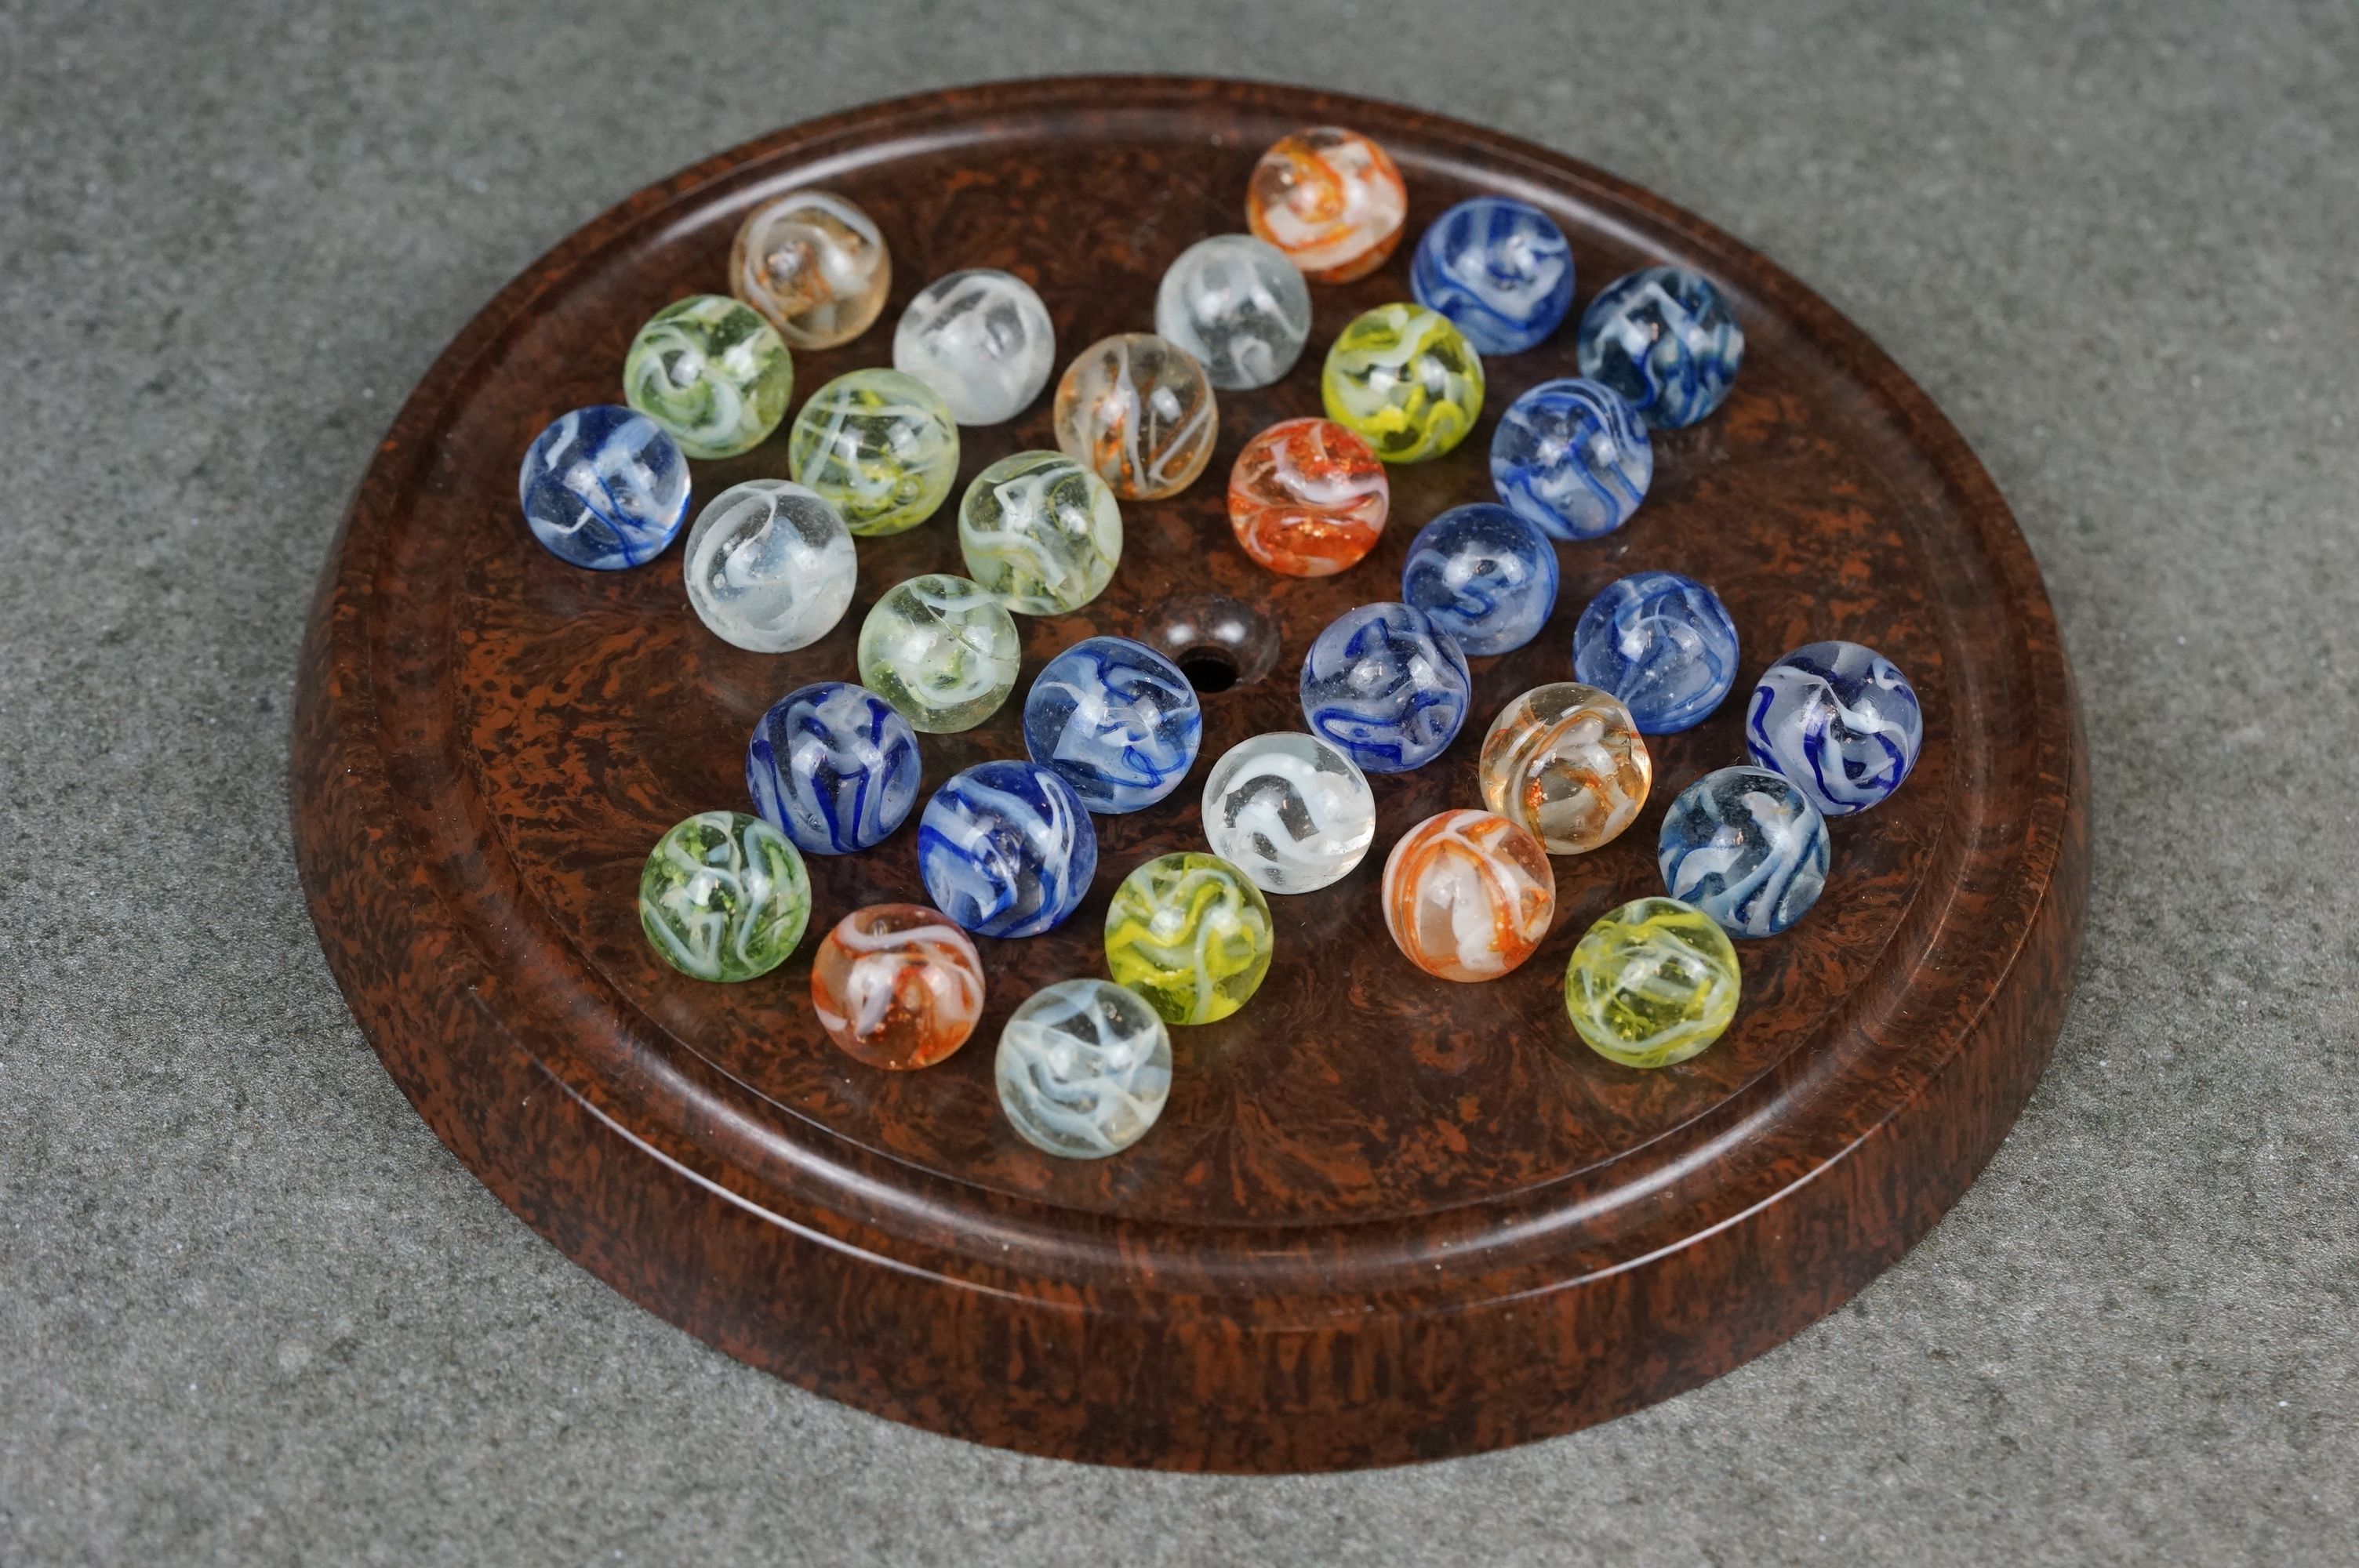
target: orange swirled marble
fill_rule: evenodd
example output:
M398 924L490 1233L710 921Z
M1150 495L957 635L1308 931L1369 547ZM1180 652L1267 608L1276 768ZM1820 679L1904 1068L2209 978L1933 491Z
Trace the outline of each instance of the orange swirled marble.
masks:
M897 1070L929 1066L949 1057L969 1038L981 1015L986 989L977 950L966 934L938 910L912 904L878 904L858 910L842 919L821 945L812 962L811 990L814 1011L832 1040L847 1054L872 1066Z
M1608 693L1578 682L1546 685L1519 695L1498 714L1485 736L1477 769L1485 806L1536 837L1550 855L1584 853L1608 843L1628 827L1647 800L1651 783L1651 756L1625 706Z
M1440 979L1469 982L1493 979L1516 968L1530 957L1549 928L1556 899L1552 869L1538 839L1505 817L1487 811L1456 808L1420 822L1396 844L1385 866L1381 894L1388 930L1403 953L1420 968Z
M1313 282L1343 283L1364 276L1384 264L1400 240L1407 211L1407 193L1399 170L1389 155L1372 139L1345 128L1328 126L1305 129L1280 139L1262 156L1249 180L1245 211L1251 232L1278 248Z
M1332 419L1303 417L1284 421L1255 435L1242 449L1231 471L1227 505L1232 526L1242 547L1259 565L1285 575L1308 578L1337 574L1360 561L1378 541L1389 510L1389 484L1383 466L1364 441Z

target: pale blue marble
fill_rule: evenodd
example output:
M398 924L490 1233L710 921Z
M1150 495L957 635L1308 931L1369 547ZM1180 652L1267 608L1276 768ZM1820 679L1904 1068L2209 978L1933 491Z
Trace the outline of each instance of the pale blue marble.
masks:
M1606 286L1585 310L1578 330L1575 353L1582 374L1616 390L1651 427L1669 428L1692 425L1712 412L1723 401L1741 366L1745 345L1744 330L1719 291L1699 273L1659 265L1631 274Z
M1482 197L1463 201L1445 211L1423 232L1411 263L1411 287L1416 301L1449 318L1482 354L1511 354L1535 347L1555 330L1569 312L1576 274L1570 247L1560 228L1536 206L1503 198Z
M520 466L519 492L524 515L533 535L551 554L576 566L606 571L637 567L659 555L678 535L686 517L691 486L687 462L676 442L652 420L625 406L597 405L571 411L552 423L532 442Z
M1058 773L1093 812L1109 814L1136 811L1164 799L1182 782L1195 759L1201 739L1201 710L1196 693L1179 668L1160 654L1136 642L1116 637L1091 637L1060 653L1043 667L1028 692L1022 713L1027 751L1033 761Z
M1767 670L1749 700L1745 734L1748 752L1756 762L1790 779L1822 814L1832 816L1854 814L1877 805L1897 790L1916 764L1924 737L1921 706L1911 686L1896 665L1857 643L1832 641L1806 645L1785 655Z
M1584 610L1573 634L1573 666L1578 680L1609 692L1624 703L1642 734L1663 734L1691 729L1713 712L1732 689L1737 672L1738 640L1734 622L1716 595L1702 584L1680 574L1656 571L1636 574L1607 585Z
M1496 654L1522 646L1538 635L1553 611L1559 589L1559 564L1553 544L1538 526L1500 504L1481 503L1452 507L1428 523L1412 540L1403 571L1402 597L1455 639L1463 654L1479 656Z
M1390 773L1414 770L1442 753L1462 727L1471 703L1472 681L1464 656L1454 639L1418 608L1397 602L1365 605L1346 612L1321 632L1304 658L1300 679L1302 705L1310 730L1339 747L1364 772Z
M1795 784L1766 768L1735 766L1712 772L1680 793L1668 810L1658 838L1658 864L1669 894L1701 908L1735 936L1765 937L1787 929L1810 910L1821 895L1830 863L1830 837L1824 818Z
M920 874L934 905L968 930L995 937L1025 937L1050 929L1070 916L1088 890L1097 862L1095 830L1079 796L1056 773L1031 762L993 760L955 774L936 792L920 816L918 851Z
M894 833L912 811L920 782L920 757L914 729L882 698L855 684L830 682L806 686L777 700L757 723L748 747L745 767L747 786L758 815L782 830L803 850L821 854L847 854L870 848Z
M1495 434L1489 460L1495 486L1505 505L1554 538L1575 540L1600 536L1620 527L1636 510L1647 494L1654 472L1653 447L1646 427L1618 393L1598 382L1570 377L1538 384L1518 397L1504 414Z

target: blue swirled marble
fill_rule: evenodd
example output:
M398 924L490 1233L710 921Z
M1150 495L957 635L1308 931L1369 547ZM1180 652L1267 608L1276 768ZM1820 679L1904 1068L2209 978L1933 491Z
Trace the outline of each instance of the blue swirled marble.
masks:
M1830 641L1799 647L1768 667L1751 696L1746 720L1746 744L1754 762L1791 780L1821 812L1831 816L1857 813L1878 804L1897 790L1914 766L1923 741L1923 715L1914 690L1897 667L1873 650L1849 642Z
M1444 752L1464 723L1472 698L1471 675L1458 643L1421 610L1397 602L1364 605L1347 611L1322 630L1305 656L1299 683L1309 730L1340 748L1365 773L1400 773L1419 768Z
M1136 811L1162 800L1180 784L1192 765L1201 740L1201 708L1192 687L1178 667L1158 652L1134 641L1104 635L1087 639L1056 654L1036 677L1022 709L1026 749L1033 761L1058 773L1093 812L1109 814Z
M1454 638L1464 654L1477 656L1502 654L1525 644L1538 633L1553 611L1559 589L1559 565L1553 545L1538 527L1502 505L1485 503L1454 506L1429 522L1412 540L1402 575L1402 597Z
M1029 936L1052 928L1070 915L1086 892L1096 868L1095 830L1079 796L1055 772L1030 762L993 760L955 774L934 794L920 816L918 850L920 874L934 905L971 932L996 937Z
M1518 397L1503 416L1491 445L1490 466L1495 486L1504 504L1552 537L1571 540L1597 537L1619 528L1636 511L1648 491L1655 465L1647 428L1618 393L1598 382L1568 377L1539 384Z
M690 496L688 464L676 442L652 420L625 406L601 405L572 410L551 424L533 441L523 460L518 480L521 505L531 533L552 554L572 565L608 571L639 566L659 555L681 529Z
M1709 773L1680 793L1667 812L1658 838L1658 864L1669 894L1702 909L1734 936L1765 937L1787 929L1810 910L1821 895L1830 863L1830 836L1823 816L1791 782L1766 768L1736 766Z
M854 684L826 681L788 693L766 711L755 729L746 754L746 781L756 812L809 853L842 854L865 849L889 837L908 817L921 780L916 731L886 700Z
M1584 312L1577 333L1576 356L1582 374L1616 390L1649 427L1666 428L1690 426L1712 413L1726 396L1741 365L1745 344L1743 330L1718 290L1700 274L1660 265L1631 274L1605 287Z
M1482 354L1508 354L1533 348L1555 330L1569 311L1574 287L1575 264L1560 227L1539 210L1522 201L1482 196L1449 208L1423 232L1412 261L1411 286L1417 302L1449 318Z
M1588 604L1575 628L1572 663L1578 680L1609 692L1624 703L1642 734L1664 734L1691 729L1716 709L1734 684L1739 644L1734 622L1716 595L1701 583L1679 574L1657 571L1636 574L1610 584Z

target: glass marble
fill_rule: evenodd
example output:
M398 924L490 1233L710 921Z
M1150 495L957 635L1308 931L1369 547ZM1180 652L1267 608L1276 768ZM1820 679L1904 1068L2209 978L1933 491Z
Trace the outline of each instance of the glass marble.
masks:
M1251 999L1267 974L1274 948L1273 925L1266 899L1243 871L1217 855L1190 851L1162 855L1137 867L1117 886L1103 927L1106 959L1114 981L1143 995L1166 1023L1180 1025L1212 1023L1235 1012Z
M1682 269L1660 265L1634 273L1607 285L1585 309L1576 335L1576 358L1582 375L1613 388L1653 428L1675 428L1692 425L1711 414L1724 399L1741 365L1745 344L1743 330L1718 290L1701 275Z
M628 349L624 366L624 386L628 406L662 426L690 459L711 460L737 456L766 439L782 421L790 400L794 378L791 354L777 330L748 306L727 297L698 294L669 305L642 326Z
M854 546L842 518L823 498L800 484L763 478L733 486L706 504L690 533L685 553L684 575L688 598L698 617L719 637L737 647L759 653L783 653L807 646L835 628L851 602L858 572Z
M1733 621L1716 595L1703 584L1679 574L1651 570L1612 582L1589 603L1576 625L1573 642L1573 668L1579 681L1603 689L1624 702L1643 734L1663 734L1691 729L1712 714L1733 688L1737 668L1738 639Z
M1447 319L1419 305L1390 304L1366 312L1349 324L1330 348L1322 372L1321 395L1326 415L1366 440L1381 460L1395 463L1420 462L1453 450L1472 429L1483 405L1485 379L1480 355Z
M1851 642L1830 641L1798 648L1769 666L1750 696L1745 730L1747 750L1754 762L1791 780L1821 815L1838 816L1866 810L1891 795L1912 771L1923 743L1923 714L1914 690L1899 668L1873 650Z
M1201 741L1201 708L1194 689L1172 662L1141 643L1103 635L1082 640L1055 655L1035 678L1023 708L1025 746L1033 762L1057 772L1094 814L1136 812L1162 800L1178 787L1192 765Z
M1365 276L1383 265L1399 242L1407 212L1407 192L1399 169L1383 147L1366 136L1339 126L1307 128L1282 138L1264 153L1250 176L1246 200L1247 224L1254 235L1272 244L1312 282L1345 283Z
M993 760L955 774L933 795L920 816L918 849L920 875L936 905L970 931L996 937L1027 937L1050 929L1069 917L1086 892L1095 871L1097 849L1093 826L1079 797L1054 772L1029 762Z
M986 987L979 956L972 940L942 914L921 905L889 903L865 907L844 916L821 941L813 957L810 988L815 1014L834 1044L859 1062L890 1071L933 1066L956 1052L972 1034L983 1010Z
M1463 654L1478 656L1498 654L1524 645L1538 634L1554 610L1559 586L1559 564L1553 544L1539 528L1500 504L1483 503L1453 507L1433 519L1413 538L1402 576L1402 600L1419 609L1457 641Z
M1539 209L1519 200L1481 196L1451 207L1426 230L1413 254L1411 289L1416 301L1448 317L1482 354L1513 354L1535 347L1555 330L1570 310L1576 274L1570 246L1560 228Z
M575 566L609 571L639 566L659 555L676 536L685 517L691 490L687 462L678 445L654 421L628 408L603 404L575 410L551 423L529 446L519 472L519 497L526 520L536 539L553 555Z
M1167 1027L1139 994L1101 979L1059 981L1035 993L1017 1007L1002 1031L994 1073L1003 1112L1020 1137L1047 1152L1069 1159L1111 1156L1132 1145L1151 1128L1163 1110L1171 1085L1173 1056Z
M1494 436L1489 462L1495 487L1503 503L1554 538L1574 540L1597 537L1619 528L1636 512L1649 488L1654 468L1650 436L1619 394L1597 382L1569 378L1541 383L1519 396L1503 415Z
M804 934L810 909L810 889L801 855L778 829L758 817L724 810L691 815L661 836L645 862L637 896L643 933L655 951L674 968L698 979L740 982L766 973L787 959Z
M858 640L856 660L862 683L886 699L916 730L931 734L970 730L997 710L1013 688L1019 670L1020 643L1012 616L996 597L966 578L930 573L894 586L868 611Z
M875 694L850 683L822 682L791 691L767 709L754 730L745 761L747 788L757 813L809 853L848 854L869 849L896 832L913 809L921 780L920 754L915 732L905 719Z
M747 216L735 235L728 265L732 294L766 317L792 349L823 349L845 343L864 331L881 313L893 277L889 251L875 222L855 202L821 189L793 191L762 204Z
M798 414L788 436L788 460L793 478L836 506L852 535L880 537L906 531L931 516L950 493L960 463L960 437L950 409L929 387L899 372L873 368L850 372L821 386Z
M1091 345L1069 365L1059 383L1052 405L1057 444L1065 453L1091 468L1124 500L1157 499L1175 494L1191 483L1206 466L1218 436L1218 414L1211 384L1193 357L1158 336L1135 333L1115 335Z
M1232 527L1241 546L1256 563L1287 576L1321 577L1341 572L1364 557L1380 537L1389 509L1389 484L1382 464L1364 442L1341 425L1323 418L1302 417L1271 426L1247 440L1232 469L1227 501Z
M1549 931L1556 903L1553 871L1538 839L1503 816L1488 811L1452 809L1430 816L1401 838L1386 860L1382 881L1382 902L1388 930L1402 953L1425 972L1451 981L1479 982L1496 979L1526 962Z
M1306 654L1299 680L1302 704L1310 732L1338 746L1364 772L1390 773L1415 770L1442 753L1463 726L1472 697L1471 673L1457 643L1420 610L1394 602L1365 605L1346 612L1321 631Z
M1099 476L1059 451L1026 451L1000 460L984 470L968 487L960 507L958 531L968 574L1017 614L1055 615L1077 610L1095 598L1109 584L1121 557L1125 530L1113 491Z
M1735 1014L1741 992L1741 972L1734 946L1722 926L1701 909L1673 898L1647 897L1622 905L1599 919L1577 944L1569 960L1564 987L1567 1011L1575 1031L1597 1054L1627 1067L1655 1068L1688 1060L1717 1041Z
M1274 384L1291 369L1307 343L1312 319L1310 292L1302 275L1277 247L1248 234L1224 234L1201 240L1181 254L1166 271L1158 288L1155 319L1156 332L1195 358L1217 390L1244 390Z
M896 330L893 352L894 368L926 384L941 397L961 425L989 427L1013 418L1039 395L1055 367L1055 334L1048 310L1034 288L1011 273L989 269L955 271L926 286L906 308Z
M1785 930L1810 910L1821 892L1830 861L1830 838L1824 818L1792 783L1767 769L1736 765L1709 773L1678 795L1666 814L1658 839L1658 864L1670 895L1701 909L1736 936L1765 937Z
M1310 735L1280 731L1253 737L1224 752L1208 775L1202 797L1201 818L1206 840L1217 855L1235 865L1265 892L1290 894L1312 892L1337 882L1358 866L1373 843L1375 823L1375 795L1364 773L1339 748Z
M1651 784L1651 757L1625 707L1610 695L1589 686L1568 682L1547 685L1521 694L1498 713L1486 734L1478 762L1478 780L1484 806L1532 834L1552 856L1585 853L1610 842L1626 828L1646 802Z

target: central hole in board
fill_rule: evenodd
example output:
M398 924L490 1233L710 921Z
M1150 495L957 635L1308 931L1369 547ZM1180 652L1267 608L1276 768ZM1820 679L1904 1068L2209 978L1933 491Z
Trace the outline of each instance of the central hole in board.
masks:
M1215 647L1204 647L1190 651L1176 660L1179 667L1197 693L1209 695L1228 690L1237 684L1239 673L1235 659L1225 651Z

